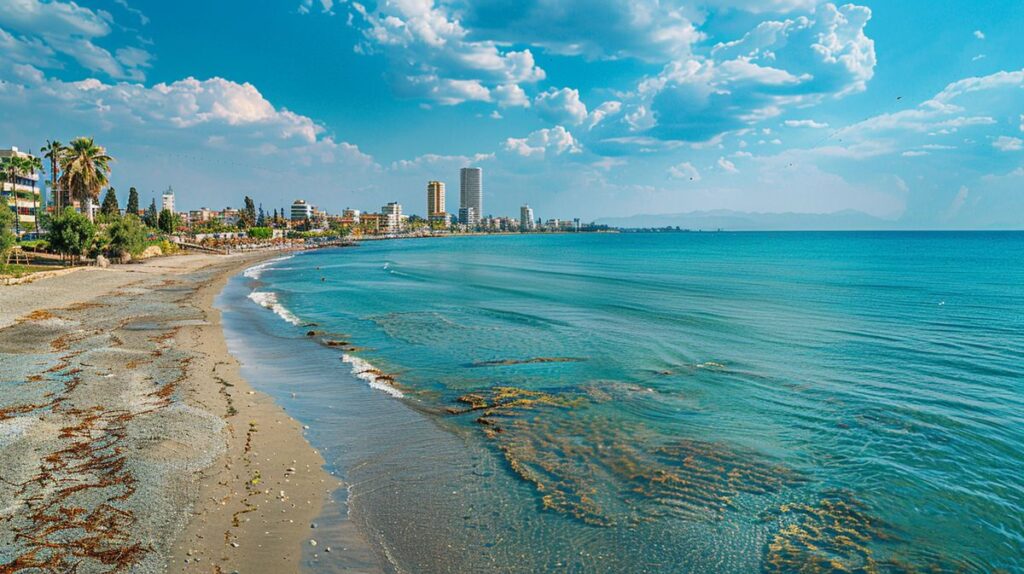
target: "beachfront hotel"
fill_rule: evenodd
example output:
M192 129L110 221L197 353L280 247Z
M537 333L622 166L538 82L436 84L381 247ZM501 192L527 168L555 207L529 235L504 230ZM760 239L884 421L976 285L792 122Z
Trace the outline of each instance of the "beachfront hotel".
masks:
M472 167L460 169L460 200L459 223L471 227L479 226L479 220L483 212L482 206L483 198L482 169Z
M12 174L5 170L0 186L0 197L2 204L16 214L15 223L15 232L20 235L36 230L36 217L38 210L44 206L39 185L39 177L37 173L13 173L13 180L10 179ZM6 149L0 149L0 161L9 158L29 158L33 156L13 147Z

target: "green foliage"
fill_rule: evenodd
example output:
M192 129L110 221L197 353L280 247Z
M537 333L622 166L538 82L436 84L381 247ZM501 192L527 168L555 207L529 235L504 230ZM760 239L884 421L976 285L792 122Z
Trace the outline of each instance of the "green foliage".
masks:
M120 212L119 204L116 195L115 189L111 186L107 191L102 202L100 211L103 215L112 216L118 216Z
M91 201L99 197L99 193L103 186L107 185L110 168L109 164L114 160L107 154L104 148L95 144L93 138L80 137L73 140L67 151L62 154L61 159L63 173L60 180L60 184L63 189L70 191L71 195L85 206Z
M135 187L131 187L130 189L125 211L127 215L128 214L137 215L139 211L139 196L137 191Z
M14 214L4 200L0 199L0 264L5 263L7 255L16 242L16 237L13 231L14 221Z
M273 230L268 227L250 227L247 231L249 237L255 239L259 239L264 240L273 238Z
M239 217L239 227L245 229L256 225L257 214L254 201L250 197L246 196L244 199L244 206L242 210L240 210Z
M160 211L157 222L157 228L164 233L171 234L176 230L177 224L177 216L169 210L165 209Z
M135 256L139 255L146 247L146 230L141 221L137 216L129 214L109 225L106 230L108 241L107 249L110 256L118 257L125 253Z
M147 209L145 214L143 217L143 221L146 226L153 228L158 228L158 213L155 199L153 199L150 205Z
M48 223L49 234L48 239L52 248L59 253L70 256L75 259L79 258L85 253L91 249L95 242L96 234L96 227L87 217L78 213L73 207L68 207L61 213L50 219Z
M192 230L195 233L217 233L232 232L239 231L237 227L227 225L219 220L207 220L209 221L202 222L195 225Z

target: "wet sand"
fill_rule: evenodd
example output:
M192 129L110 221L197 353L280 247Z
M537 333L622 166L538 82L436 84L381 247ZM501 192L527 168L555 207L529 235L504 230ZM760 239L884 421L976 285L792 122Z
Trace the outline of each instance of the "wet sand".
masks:
M304 440L302 427L264 394L253 391L239 375L237 363L228 352L213 299L230 276L274 253L234 256L193 255L155 259L142 264L81 271L0 289L0 571L155 572L282 572L299 570L303 552L318 531L311 527L338 481L322 470L323 458Z

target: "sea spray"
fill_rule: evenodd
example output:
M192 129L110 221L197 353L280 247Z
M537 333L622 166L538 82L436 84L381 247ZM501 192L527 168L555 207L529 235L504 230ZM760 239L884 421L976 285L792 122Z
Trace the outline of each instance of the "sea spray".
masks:
M275 293L269 292L253 291L247 297L259 305L272 311L283 319L294 325L299 325L302 323L300 319L292 313L285 307L279 303Z
M365 360L355 356L347 354L343 354L342 361L352 366L352 374L358 378L367 382L370 387L384 392L396 398L403 398L404 394L381 377L381 371Z
M243 272L244 276L251 279L258 280L267 269L270 266L274 264L294 257L294 255L288 255L276 258L275 258L250 267Z

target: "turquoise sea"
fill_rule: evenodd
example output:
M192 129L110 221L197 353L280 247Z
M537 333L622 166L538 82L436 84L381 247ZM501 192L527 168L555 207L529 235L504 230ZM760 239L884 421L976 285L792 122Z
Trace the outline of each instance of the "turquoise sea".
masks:
M356 527L371 549L360 564L309 556L312 570L359 571L373 562L389 572L1023 572L1024 563L1024 233L922 232L811 232L522 235L366 242L356 247L308 252L271 262L232 280L219 299L231 350L243 362L243 375L276 398L309 429L307 437L349 487L337 495L336 521Z

